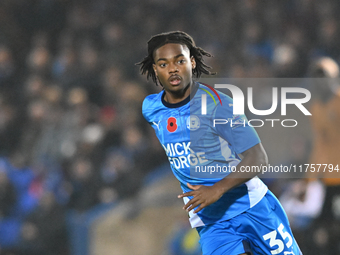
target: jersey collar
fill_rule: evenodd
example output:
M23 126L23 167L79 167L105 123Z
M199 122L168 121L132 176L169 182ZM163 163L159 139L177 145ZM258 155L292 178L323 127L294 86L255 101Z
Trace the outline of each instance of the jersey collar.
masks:
M164 97L165 95L165 91L163 91L163 93L161 97L162 102L165 107L172 108L178 108L185 105L186 104L190 102L190 98L193 98L198 90L199 84L200 83L196 82L193 85L192 89L191 87L191 92L189 96L182 101L173 104L165 101Z

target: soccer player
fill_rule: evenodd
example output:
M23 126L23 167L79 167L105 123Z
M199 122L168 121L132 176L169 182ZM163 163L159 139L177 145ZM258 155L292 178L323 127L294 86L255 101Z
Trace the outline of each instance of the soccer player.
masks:
M340 254L339 242L340 238L340 175L339 171L340 163L339 153L340 135L339 131L340 121L340 87L339 80L340 68L336 61L328 57L321 57L313 62L310 67L310 75L314 80L314 84L313 91L315 95L311 105L311 124L313 135L313 144L309 162L317 167L321 164L325 169L318 171L310 171L306 173L310 184L318 178L324 185L326 194L324 202L318 200L315 202L323 203L321 213L318 218L314 221L308 232L316 239L308 248L311 254ZM326 241L321 241L317 240L317 233L323 231L322 237Z
M244 125L246 118L242 115L233 115L232 99L223 93L217 92L211 87L194 81L193 77L200 77L202 73L207 74L212 74L202 58L211 54L196 46L190 35L180 31L174 31L153 36L148 42L148 55L139 63L141 72L164 88L160 93L150 95L144 100L142 109L143 115L153 128L168 157L172 171L180 183L183 193L177 197L184 199L184 209L189 212L191 226L197 229L200 236L200 243L204 255L215 254L226 254L230 255L247 254L268 254L297 255L302 254L292 234L286 215L278 201L263 182L257 177L257 173L241 173L241 169L247 166L263 166L267 164L267 156L256 132L250 125ZM212 118L233 120L235 125L212 125ZM202 113L201 106L205 101L208 114Z

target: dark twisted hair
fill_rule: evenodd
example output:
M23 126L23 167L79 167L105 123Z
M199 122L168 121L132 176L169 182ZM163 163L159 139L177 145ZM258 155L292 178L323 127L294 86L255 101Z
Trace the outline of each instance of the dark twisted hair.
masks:
M190 57L193 56L196 62L196 66L193 70L193 76L199 78L203 72L205 74L212 75L216 73L209 71L211 67L205 64L204 61L203 56L212 57L212 55L201 48L197 47L192 37L186 33L181 31L174 31L170 32L158 34L152 37L148 42L148 55L140 62L135 65L140 65L140 71L142 75L146 74L148 80L150 76L157 85L157 78L155 74L153 69L154 59L153 55L155 50L168 43L175 43L185 45L187 46L190 52Z

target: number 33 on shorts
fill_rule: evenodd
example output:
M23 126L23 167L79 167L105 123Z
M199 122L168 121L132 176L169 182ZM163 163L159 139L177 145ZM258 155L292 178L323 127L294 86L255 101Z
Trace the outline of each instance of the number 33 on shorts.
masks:
M269 244L271 248L274 248L271 250L271 254L280 254L283 250L284 252L285 246L289 248L291 247L293 243L293 239L289 233L284 231L284 225L281 223L277 229L277 230L272 231L264 235L263 236L264 241L269 240ZM290 255L288 254L294 255L298 255L291 251L286 251L285 250L284 255ZM277 239L277 233L278 231L285 243L280 239Z

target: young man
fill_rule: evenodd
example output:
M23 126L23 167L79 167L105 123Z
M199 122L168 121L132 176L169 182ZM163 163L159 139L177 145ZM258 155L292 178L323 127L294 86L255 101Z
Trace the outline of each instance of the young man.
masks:
M195 45L194 41L188 34L178 31L154 35L148 42L148 55L140 62L142 74L146 74L147 78L151 77L156 84L160 84L164 89L158 94L150 95L143 101L143 115L153 128L169 159L172 171L180 183L183 193L177 197L184 199L185 204L184 209L189 212L191 226L196 228L200 236L200 243L204 255L213 254L226 254L230 255L247 254L268 254L297 255L302 254L293 236L286 216L280 204L262 181L256 177L256 173L246 173L239 171L246 166L262 166L267 164L267 157L255 130L249 126L236 124L241 120L245 120L245 116L232 115L232 99L222 93L214 91L209 85L204 85L193 81L193 76L198 77L202 74L211 74L202 57L211 55ZM213 125L212 118L219 119L230 119L234 120L235 125ZM230 169L212 174L205 172L204 167L219 169ZM207 110L210 114L202 114L201 107L203 99L205 101ZM238 154L242 155L242 161ZM207 93L212 96L207 97Z

